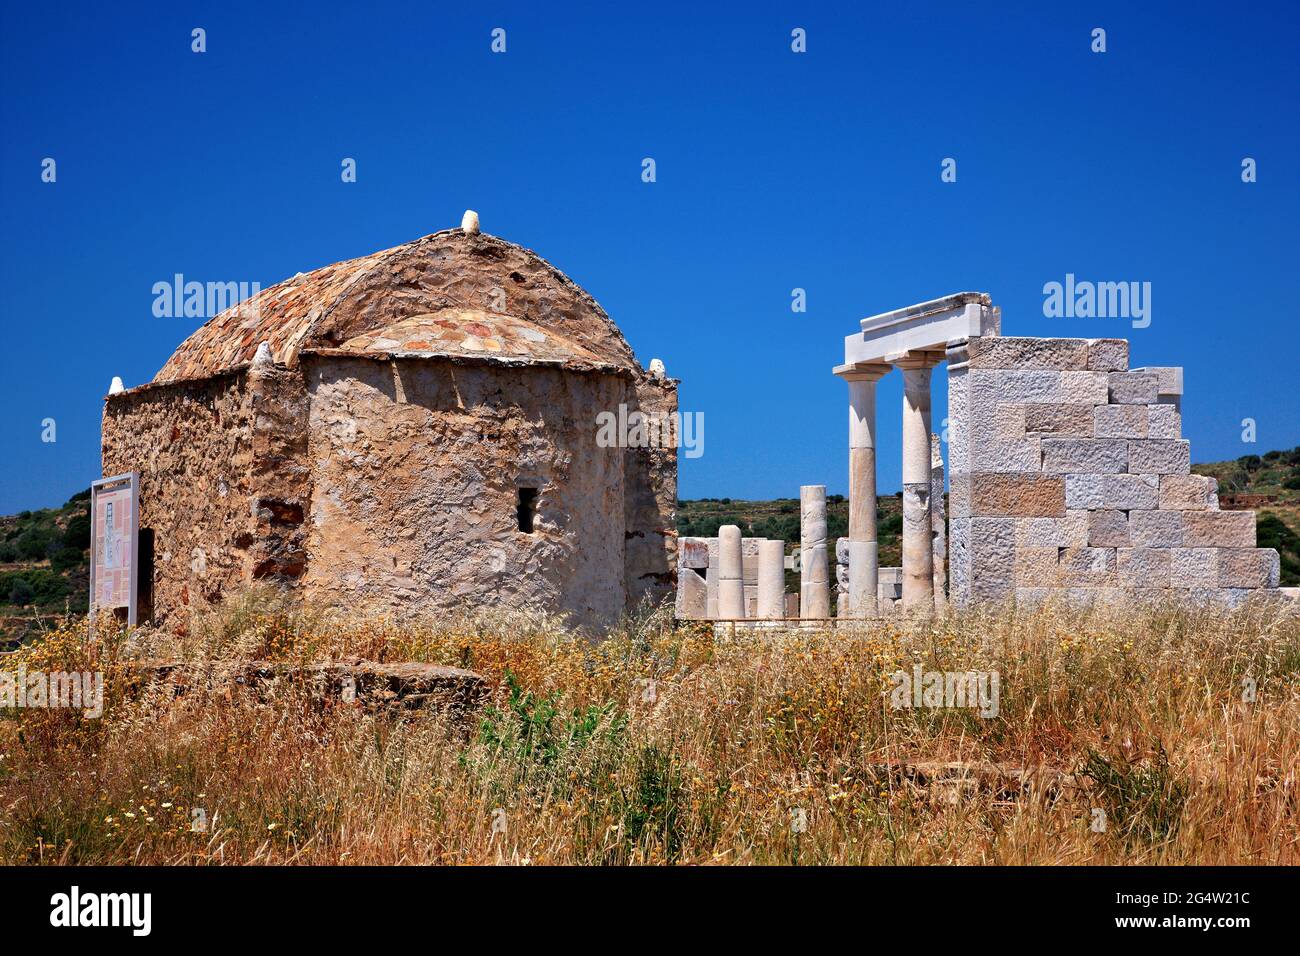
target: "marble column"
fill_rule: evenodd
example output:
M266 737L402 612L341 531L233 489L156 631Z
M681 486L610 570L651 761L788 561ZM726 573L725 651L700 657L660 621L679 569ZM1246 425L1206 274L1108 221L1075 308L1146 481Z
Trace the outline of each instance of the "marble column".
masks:
M742 556L742 542L740 528L734 525L723 525L718 530L719 549L718 615L720 619L738 620L746 617Z
M933 571L931 497L931 451L930 444L931 406L931 371L937 360L923 353L907 353L895 362L904 372L902 484L903 489L902 569L903 585L903 606L905 610L923 612L933 609Z
M813 619L830 618L829 573L827 546L826 492L825 485L811 485L800 488L801 514L801 585L800 618Z
M778 539L766 539L759 542L758 549L757 600L757 617L765 619L779 619L785 616L784 557L785 541Z
M876 426L876 384L892 367L883 363L871 363L836 371L849 386L849 527L848 542L849 576L847 603L849 616L860 617L874 615L877 609L878 571L876 462L875 432Z

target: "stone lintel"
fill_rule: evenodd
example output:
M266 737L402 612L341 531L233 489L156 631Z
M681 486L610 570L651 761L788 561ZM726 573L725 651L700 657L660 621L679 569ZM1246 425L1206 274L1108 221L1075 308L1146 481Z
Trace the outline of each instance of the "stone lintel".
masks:
M863 362L878 361L887 355L920 350L934 350L942 355L951 341L982 335L998 335L999 317L986 293L965 292L948 296L863 319L860 324L861 331L845 337L845 363L851 365Z

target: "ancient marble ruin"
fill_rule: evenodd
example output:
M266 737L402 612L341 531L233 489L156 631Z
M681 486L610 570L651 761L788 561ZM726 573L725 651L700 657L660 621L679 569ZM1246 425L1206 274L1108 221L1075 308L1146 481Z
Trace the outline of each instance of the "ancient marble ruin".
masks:
M110 393L103 410L102 453L104 475L139 471L145 616L156 624L183 627L189 611L215 603L253 582L273 581L305 599L357 609L434 610L467 607L535 608L569 615L576 624L605 627L646 597L656 602L672 594L675 566L676 448L602 446L597 439L596 414L625 408L660 420L676 413L677 389L658 362L643 370L622 334L592 297L534 252L482 232L472 212L461 227L290 278L213 318L185 340L150 383Z
M1191 474L1189 442L1181 437L1182 368L1130 366L1127 340L1001 336L1001 313L984 293L960 293L864 319L845 340L844 362L833 370L849 390L849 529L836 548L837 618L866 618L900 609L917 613L1009 600L1033 604L1056 595L1075 602L1163 599L1236 606L1252 595L1279 595L1279 556L1275 550L1256 548L1254 512L1220 511L1214 479ZM902 374L902 567L879 568L876 520L876 385L896 367ZM805 486L801 491L801 586L797 611L787 603L786 618L821 620L830 616L822 585L826 558L825 487ZM708 601L717 571L711 539L682 539L678 552L677 614L683 618L738 619ZM945 468L939 438L931 430L931 372L947 362L949 459ZM774 562L776 550L760 539L740 539L738 529L727 528L733 540ZM946 469L949 515L943 514ZM776 604L769 593L763 608Z

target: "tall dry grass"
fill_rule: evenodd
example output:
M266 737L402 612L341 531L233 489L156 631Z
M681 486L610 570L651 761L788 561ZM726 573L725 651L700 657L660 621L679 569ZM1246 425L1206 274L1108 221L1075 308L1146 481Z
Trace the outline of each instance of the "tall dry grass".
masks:
M402 622L295 610L257 592L198 624L184 641L146 633L87 644L82 626L52 632L2 668L101 669L107 674L109 703L98 721L63 711L8 711L0 721L0 862L123 863L942 864L1295 863L1298 855L1297 756L1300 752L1300 621L1265 611L998 609L830 634L715 637L705 625L675 625L664 611L639 615L602 643L592 642L543 617L486 614ZM493 702L465 727L433 712L399 720L340 703L324 705L287 680L264 698L219 683L178 697L164 684L130 691L130 657L417 660L474 668L493 682ZM1000 672L1000 711L990 720L969 709L892 709L889 674L916 663L928 670ZM904 768L952 762L981 767L994 784L933 782ZM1016 768L1033 771L1034 787L1002 786ZM196 807L209 821L206 833L191 827Z

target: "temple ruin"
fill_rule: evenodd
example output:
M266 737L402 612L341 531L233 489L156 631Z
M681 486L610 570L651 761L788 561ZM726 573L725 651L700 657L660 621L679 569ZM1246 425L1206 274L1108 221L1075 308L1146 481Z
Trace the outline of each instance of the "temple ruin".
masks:
M1251 595L1279 594L1279 558L1276 550L1256 548L1254 512L1219 510L1215 480L1190 473L1190 443L1181 437L1182 368L1130 366L1127 340L1001 336L1001 314L986 294L968 291L867 318L845 339L844 362L833 370L849 389L849 525L847 538L837 542L837 618L867 618L900 608L926 614L949 602L958 607L1013 599L1031 605L1057 594L1073 602L1151 600L1238 605ZM777 600L713 606L715 570L737 552L756 555L753 581L774 581L776 552L759 539L742 539L735 528L719 539L683 539L679 544L677 611L682 618L725 619L828 618L825 486L805 486L801 491L800 596L776 616ZM879 568L876 521L876 385L894 367L903 373L901 568ZM944 515L944 462L931 427L931 370L948 362L948 515Z
M181 628L189 614L257 581L275 582L303 598L356 609L437 610L464 607L531 608L566 614L578 625L606 628L645 597L657 602L673 593L675 558L676 448L603 446L597 440L596 415L623 407L657 419L676 413L676 385L657 362L643 370L622 334L593 298L534 252L479 231L477 217L467 213L463 227L293 277L216 316L189 336L150 383L108 395L103 409L103 474L138 472L144 619Z

